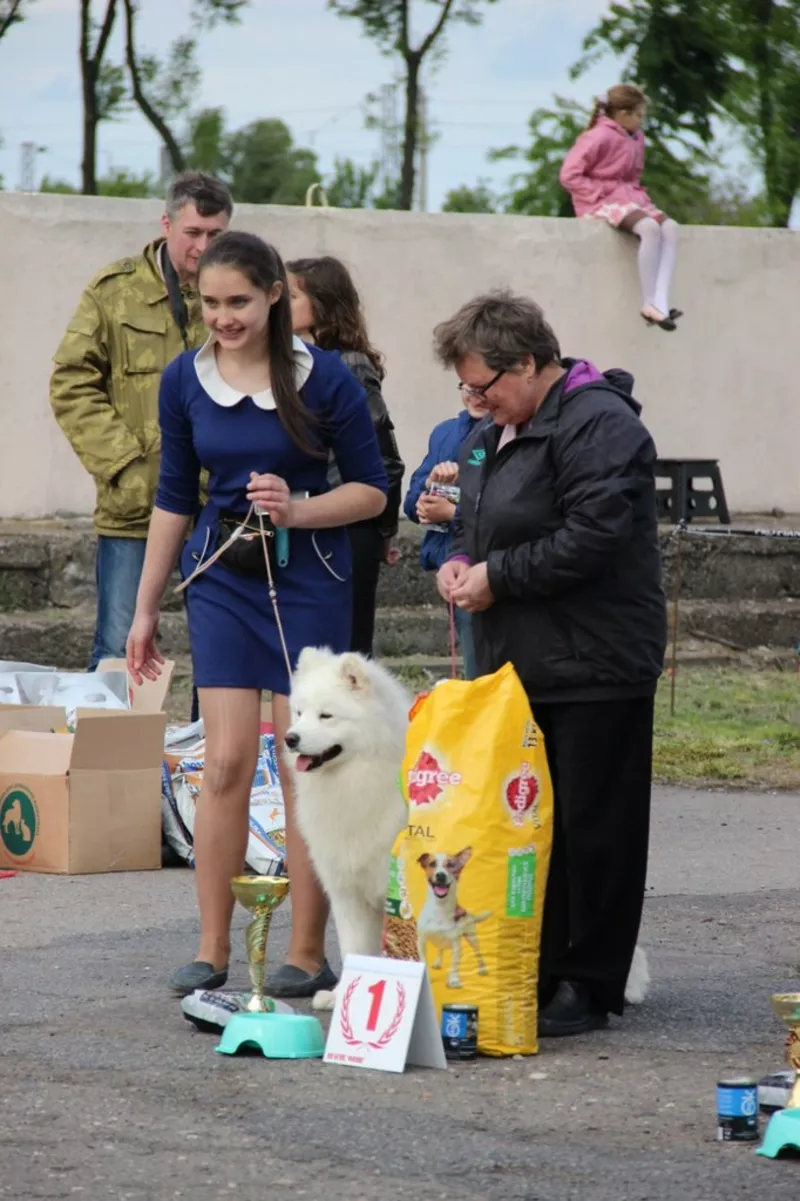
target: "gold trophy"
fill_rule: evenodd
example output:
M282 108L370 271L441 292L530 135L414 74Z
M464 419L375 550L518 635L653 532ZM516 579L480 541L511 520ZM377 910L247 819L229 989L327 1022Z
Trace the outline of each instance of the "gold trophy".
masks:
M785 1148L790 1147L800 1150L800 993L773 994L772 1002L775 1013L789 1030L786 1042L786 1062L795 1072L795 1079L787 1107L772 1114L762 1145L757 1153L774 1158Z
M245 1012L235 1014L226 1025L216 1051L229 1056L248 1048L260 1050L264 1057L282 1059L321 1058L324 1052L325 1039L319 1020L311 1015L275 1012L275 1003L263 996L266 971L266 947L273 912L288 896L290 883L286 877L242 876L234 877L231 884L235 899L254 916L246 931L248 966L252 990Z
M254 916L246 931L246 940L249 974L252 988L252 992L246 1008L248 1013L269 1013L273 1007L266 1004L264 997L264 984L266 972L266 947L273 913L288 895L290 885L287 877L243 876L234 877L231 884L235 899Z

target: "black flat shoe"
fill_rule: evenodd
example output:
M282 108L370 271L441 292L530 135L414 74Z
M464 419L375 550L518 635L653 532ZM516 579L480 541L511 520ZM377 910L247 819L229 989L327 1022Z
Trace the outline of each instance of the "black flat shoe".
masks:
M657 327L667 332L671 332L677 329L677 325L671 314L660 320L650 317L644 313L640 313L646 324L653 327Z
M681 310L675 308L671 308L669 312L669 317L672 321L676 321L684 316L684 312Z
M561 981L552 999L539 1015L538 1024L538 1033L540 1037L563 1037L576 1035L606 1027L608 1023L607 1013L598 1010L592 1006L586 986L578 982Z
M188 995L197 990L209 991L223 987L227 981L228 975L227 968L217 971L210 962L199 961L194 961L176 970L170 977L169 986L173 991L183 996Z
M338 979L325 959L318 973L312 975L292 964L284 964L265 981L265 991L267 995L278 998L312 998L318 991L334 989Z

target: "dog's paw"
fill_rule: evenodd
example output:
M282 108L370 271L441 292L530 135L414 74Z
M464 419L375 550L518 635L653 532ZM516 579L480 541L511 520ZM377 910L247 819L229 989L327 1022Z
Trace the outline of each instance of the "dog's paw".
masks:
M333 1011L335 1004L335 990L320 990L314 994L312 1001L312 1009L319 1011Z
M635 1006L643 1003L646 998L651 980L647 955L641 947L637 946L635 950L625 990L625 999L628 1004Z

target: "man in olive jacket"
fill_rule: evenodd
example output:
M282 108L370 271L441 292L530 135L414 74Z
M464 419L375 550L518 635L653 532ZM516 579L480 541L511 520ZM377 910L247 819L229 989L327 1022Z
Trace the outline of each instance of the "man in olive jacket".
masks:
M228 227L233 207L229 189L214 177L189 171L175 179L168 192L162 226L165 235L148 245L140 255L122 259L101 270L86 288L57 351L49 395L57 421L87 471L95 478L97 494L94 522L97 535L97 619L90 666L93 670L101 659L122 657L133 616L159 468L160 454L158 399L161 372L183 350L201 346L206 336L195 286L198 261L209 240Z

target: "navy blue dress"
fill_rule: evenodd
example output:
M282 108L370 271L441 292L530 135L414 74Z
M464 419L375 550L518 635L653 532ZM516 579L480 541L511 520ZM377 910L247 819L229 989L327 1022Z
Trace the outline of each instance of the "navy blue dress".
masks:
M257 406L251 397L239 397L223 384L228 397L215 401L199 380L195 360L199 353L208 368L208 349L180 354L163 372L159 400L162 452L156 508L189 517L198 513L200 467L209 469L209 498L179 560L183 579L190 575L215 549L220 511L247 515L246 491L251 472L278 474L293 491L327 492L327 456L315 458L298 448L285 430L276 410ZM198 687L262 689L287 694L289 683L266 578L244 576L216 563L195 579L187 589L188 622L195 682ZM305 646L325 646L338 653L348 650L351 624L351 572L349 542L345 527L289 531L289 565L274 569L278 603L292 667ZM299 393L315 419L312 439L335 454L343 482L359 482L387 491L387 480L364 391L338 356L312 347L302 349L312 369Z

